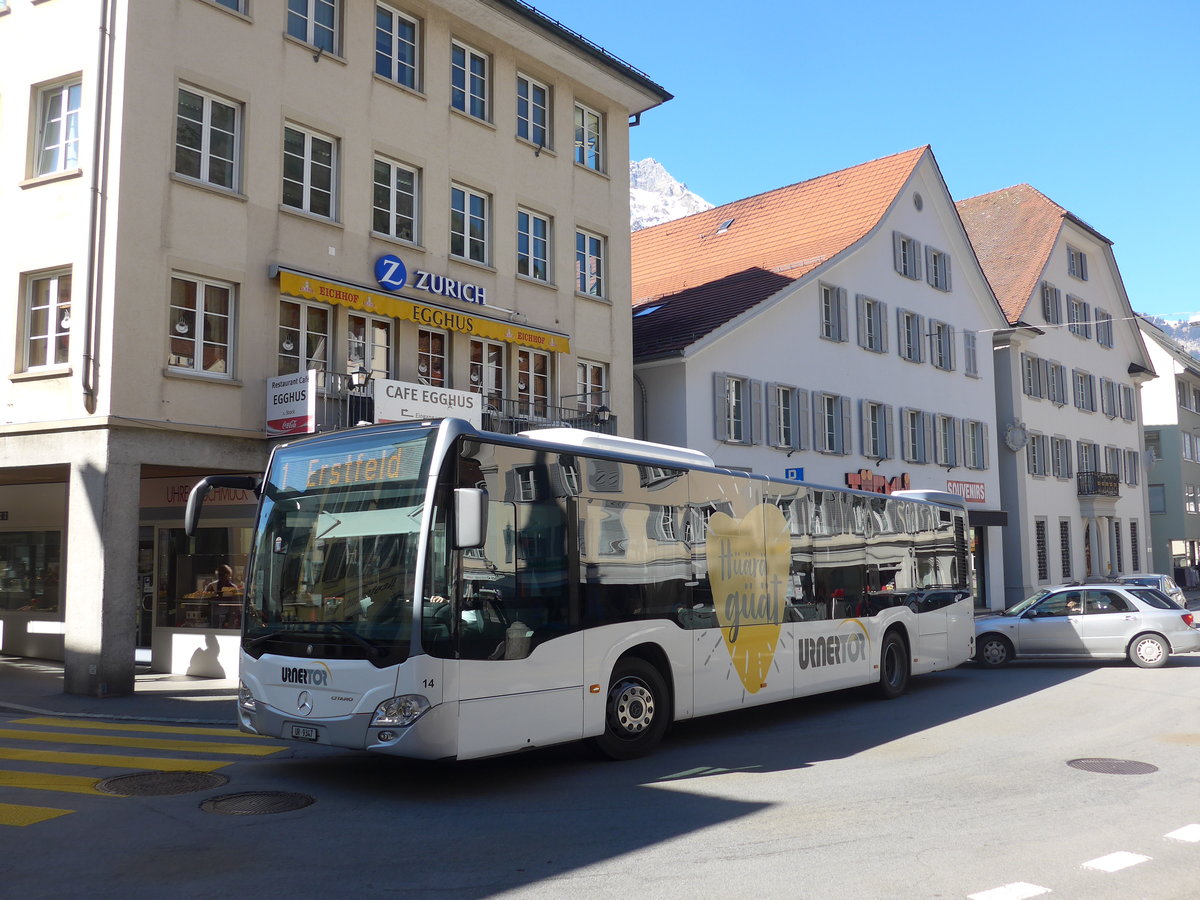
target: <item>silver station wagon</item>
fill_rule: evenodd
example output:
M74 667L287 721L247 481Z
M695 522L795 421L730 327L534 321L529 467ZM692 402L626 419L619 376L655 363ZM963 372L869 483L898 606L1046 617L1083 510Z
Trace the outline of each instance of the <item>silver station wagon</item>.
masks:
M1192 615L1160 591L1144 586L1114 584L1070 584L1044 589L998 614L977 617L975 661L985 666L1000 666L1015 658L1065 658L1128 659L1141 668L1154 668L1165 665L1170 654L1200 650L1200 632Z

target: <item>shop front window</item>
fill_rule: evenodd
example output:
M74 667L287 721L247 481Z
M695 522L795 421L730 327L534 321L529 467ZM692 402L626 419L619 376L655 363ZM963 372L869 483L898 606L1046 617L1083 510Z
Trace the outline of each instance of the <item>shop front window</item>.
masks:
M243 599L244 575L251 535L250 528L217 528L200 528L194 537L189 538L182 529L160 529L158 541L158 575L156 623L159 627L188 628L240 629Z
M61 533L57 531L0 533L0 611L59 612L61 597L60 575L61 569Z

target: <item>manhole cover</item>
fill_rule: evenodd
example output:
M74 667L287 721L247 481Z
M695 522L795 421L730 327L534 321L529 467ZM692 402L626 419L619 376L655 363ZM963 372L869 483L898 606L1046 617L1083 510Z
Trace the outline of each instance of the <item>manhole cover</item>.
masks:
M1095 773L1119 775L1133 775L1150 774L1158 771L1158 767L1147 763L1129 760L1102 758L1081 758L1068 761L1068 765L1074 768Z
M225 795L211 798L202 802L200 808L207 812L228 815L263 815L287 812L303 808L315 802L314 798L305 794L285 792L247 792Z
M109 793L131 796L160 796L190 793L219 787L228 783L228 778L218 774L188 771L175 772L146 772L112 777L102 780L96 785L97 789Z

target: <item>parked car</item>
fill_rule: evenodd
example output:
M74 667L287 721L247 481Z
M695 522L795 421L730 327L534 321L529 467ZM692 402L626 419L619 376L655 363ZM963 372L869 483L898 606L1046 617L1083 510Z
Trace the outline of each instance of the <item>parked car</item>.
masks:
M1200 633L1192 613L1185 611L1157 589L1117 583L1100 584L1069 584L1043 589L1000 613L976 618L976 661L985 666L1000 666L1015 658L1079 658L1116 659L1126 657L1139 667L1154 668L1165 665L1170 654L1200 650Z
M1186 599L1183 591L1170 576L1159 574L1139 574L1119 577L1117 581L1122 584L1137 585L1156 589L1167 595L1182 608L1187 608Z

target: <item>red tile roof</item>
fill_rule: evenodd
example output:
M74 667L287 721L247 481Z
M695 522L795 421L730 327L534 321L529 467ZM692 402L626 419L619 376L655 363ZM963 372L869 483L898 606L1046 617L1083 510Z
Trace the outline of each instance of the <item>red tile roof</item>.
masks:
M1039 281L1068 211L1028 184L1022 184L957 202L956 207L986 276L1010 324L1022 319L1028 304L1035 296Z
M931 151L925 146L740 200L704 212L635 232L631 235L635 358L681 350L855 244L878 224L922 158ZM653 313L637 315L648 303L660 307ZM725 222L732 222L722 234L717 232Z

